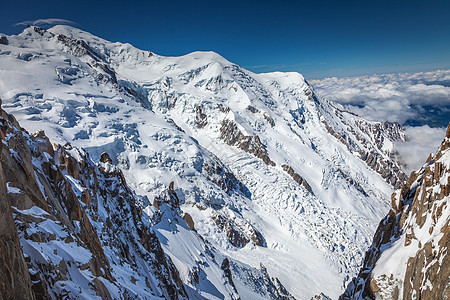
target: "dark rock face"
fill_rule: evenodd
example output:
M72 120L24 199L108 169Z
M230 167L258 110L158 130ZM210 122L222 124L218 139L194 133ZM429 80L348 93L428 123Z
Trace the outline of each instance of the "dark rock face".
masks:
M327 131L342 143L352 152L359 156L370 168L381 175L384 180L395 188L400 188L402 183L408 178L401 169L399 164L396 160L396 154L384 149L384 144L394 141L406 141L403 129L398 123L386 122L370 122L355 116L354 125L348 123L343 116L343 112L335 107L334 113L347 127L349 133L340 132L336 132L333 128L332 124L328 124L326 121L322 121Z
M212 218L218 227L220 229L225 233L230 243L234 246L238 248L241 248L248 244L250 240L231 222L221 215L217 214L212 216Z
M339 174L351 185L355 187L355 188L365 196L369 196L368 195L367 193L359 183L345 173L340 169L338 169Z
M300 185L302 185L306 190L312 194L314 194L312 191L311 187L304 178L302 178L299 174L295 172L291 166L284 164L286 165L282 165L283 170L289 174L294 180L296 182Z
M397 123L387 122L379 122L371 123L362 119L360 119L355 121L355 125L365 134L366 134L375 147L375 149L369 150L359 150L360 158L371 168L378 173L390 184L396 188L400 188L402 184L407 178L407 177L395 161L395 153L385 152L381 151L384 155L386 155L391 159L387 159L380 154L380 152L386 140L397 141L405 141L406 139L404 135L402 127ZM354 130L353 133L366 147L368 146L367 141L360 137Z
M260 112L260 110L254 107L249 105L247 108L247 110L248 110L253 113L255 114Z
M402 184L407 178L406 174L395 164L391 161L383 158L380 154L374 151L368 152L361 150L360 153L360 158L365 161L368 166L381 175L383 179L384 179L390 184L396 188L400 188Z
M212 216L213 221L216 223L217 227L225 233L229 242L234 246L238 248L241 248L248 244L251 241L254 245L261 246L266 246L265 240L261 233L254 228L251 224L246 223L245 227L235 223L228 218L215 212Z
M272 127L276 126L275 125L275 122L273 118L267 114L264 113L263 115L265 119L271 126Z
M0 298L5 299L35 299L33 291L31 287L31 281L21 248L19 238L8 201L6 196L7 188L1 164L0 165L0 251ZM0 160L2 157L3 143L0 143Z
M222 105L222 104L219 103L217 104L219 109L222 113L228 113L230 110L231 109L227 106Z
M331 298L322 293L318 294L320 295L316 295L311 298L311 300L332 300Z
M337 139L342 143L345 145L347 145L347 143L344 138L334 131L333 129L327 122L323 121L322 123L323 123L328 132L329 133Z
M4 36L1 36L0 39L0 44L6 45L10 44L9 43L8 39Z
M250 198L251 194L247 187L238 180L235 176L217 157L212 154L213 157L209 160L203 162L202 168L207 178L218 186L228 194L237 193Z
M242 133L234 122L225 118L222 122L222 126L220 127L221 137L228 145L235 146L249 153L250 153L264 161L267 165L271 166L275 166L275 164L270 158L265 147L260 140L259 136L247 136Z
M196 106L196 118L197 128L203 128L208 124L207 117L207 116L203 111L201 106Z
M232 285L234 289L236 289L232 278L232 273L230 269L230 264L228 258L225 258L222 263L221 265L221 269L223 270L225 276L228 280L228 282Z
M73 55L78 57L85 56L85 55L89 56L96 61L103 61L103 59L100 54L99 54L88 45L85 41L72 38L66 36L60 33L57 37L58 41L65 45L66 46L70 49L71 49Z
M288 300L293 300L295 299L286 289L281 283L278 278L270 276L266 268L263 264L260 264L260 269L258 273L251 273L246 270L241 270L240 278L250 277L252 282L255 286L255 290L267 299L271 299L273 300L277 299ZM230 262L231 269L236 269L239 267L232 262Z
M195 227L194 222L192 218L188 213L184 213L183 216L183 218L188 226L191 230L195 230Z
M60 34L56 37L58 41L67 47L71 54L77 57L87 56L91 59L88 65L97 71L96 79L100 81L109 82L114 84L119 87L116 74L114 70L105 62L105 58L86 43L85 41L69 37L62 34ZM138 95L138 93L130 87L127 87L123 89L131 95Z
M362 119L355 122L356 126L363 132L372 137L376 145L382 145L387 137L392 140L405 140L404 134L401 134L402 130L401 125L395 122L382 122L370 123Z
M375 234L373 242L366 255L362 269L357 277L353 279L340 299L446 299L450 297L450 263L447 250L450 246L450 220L449 213L450 177L449 160L450 146L450 123L445 138L435 155L430 157L426 165L417 172L413 172L407 181L403 184L400 192L392 194L392 208L386 217L381 221ZM404 257L405 265L400 266L405 270L399 275L374 273L374 269L380 264L379 259L387 249L391 248L397 244L397 259ZM389 261L395 265L400 261Z
M0 168L0 221L1 225L0 254L0 291L4 299L48 299L66 295L70 298L77 298L77 292L65 288L64 282L73 280L77 272L90 272L92 276L89 286L95 294L105 299L112 299L110 286L118 286L129 298L136 294L120 284L113 272L114 267L124 266L137 277L146 279L149 294L170 299L185 297L186 293L177 270L170 259L166 256L156 235L143 218L141 201L129 188L121 171L112 164L112 159L104 152L100 158L102 165L95 164L85 152L67 145L63 146L57 145L55 151L43 131L32 135L23 130L13 117L0 110L1 163ZM65 245L77 252L88 253L86 262L75 259L50 259L64 249ZM42 249L51 245L58 245L49 253ZM144 262L145 266L139 266L137 262ZM23 255L20 243L25 247ZM6 189L5 177L9 181Z

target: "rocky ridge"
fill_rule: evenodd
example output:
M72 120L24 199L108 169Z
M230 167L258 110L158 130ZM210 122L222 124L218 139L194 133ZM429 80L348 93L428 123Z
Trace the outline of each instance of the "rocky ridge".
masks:
M450 123L444 140L435 154L431 154L424 166L416 172L412 172L407 181L402 185L401 190L392 195L392 207L388 214L380 223L374 237L373 242L366 254L363 266L358 276L353 279L340 299L446 299L450 297L450 263L448 257L450 226Z
M190 218L180 210L178 197L171 184L167 192L159 197L158 204L151 209L154 213L144 213L143 208L149 209L147 199L136 195L128 186L122 172L115 165L107 153L102 154L98 163L94 162L84 150L74 148L70 144L53 146L42 131L32 135L25 131L13 117L0 109L1 163L0 167L1 201L2 238L0 247L2 248L0 275L1 279L0 294L3 299L49 299L86 297L108 299L186 299L198 296L191 286L201 286L205 279L205 263L211 269L221 270L219 277L224 287L228 287L227 298L238 299L238 292L231 282L236 273L224 267L224 262L216 262L215 250L206 244L195 232L194 225L189 226L184 220ZM190 271L193 279L189 286L181 278L178 270L164 250L160 241L161 237L154 228L166 228L165 223L174 221L193 238L203 245L202 249L208 257ZM274 298L280 295L290 296L281 284L275 289L269 285L261 292L264 297ZM232 263L243 268L240 263Z

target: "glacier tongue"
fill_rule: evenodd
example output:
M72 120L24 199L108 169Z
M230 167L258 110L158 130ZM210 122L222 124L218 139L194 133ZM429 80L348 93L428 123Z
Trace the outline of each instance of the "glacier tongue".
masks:
M343 291L344 283L355 275L378 223L389 207L389 196L405 177L393 158L393 141L405 138L400 126L390 123L369 122L344 110L342 106L317 97L305 79L299 73L282 73L254 74L230 62L214 52L196 52L180 57L165 57L135 48L128 44L112 43L72 27L56 26L46 31L30 27L18 36L8 36L9 45L0 45L0 96L3 100L3 108L17 118L24 127L31 131L43 129L52 140L84 148L97 161L105 150L123 172L128 184L139 195L155 201L166 192L171 182L181 205L181 215L188 214L196 231L218 256L230 258L229 269L236 280L235 293L242 295L256 295L248 280L261 263L270 275L277 277L293 296L304 300L322 292L335 298ZM198 273L213 278L216 269L206 267L195 251L203 246L189 236L193 232L174 224L155 229L165 251L171 258L185 283L194 288L199 295L212 289L223 291L223 281L211 280L211 286L195 285L189 275ZM156 207L150 204L144 211L153 216Z

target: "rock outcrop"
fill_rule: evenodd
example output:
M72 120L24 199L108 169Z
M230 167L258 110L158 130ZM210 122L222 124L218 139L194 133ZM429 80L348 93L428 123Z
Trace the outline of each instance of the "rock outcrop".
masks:
M284 164L286 165L282 165L283 170L289 174L294 180L296 182L300 185L301 185L312 194L313 194L311 187L305 179L301 177L298 173L295 172L291 166Z
M450 208L449 204L450 196L450 123L445 138L435 155L431 155L421 169L417 172L412 172L409 178L402 186L400 191L392 195L392 207L387 216L381 221L373 239L373 243L366 254L363 266L358 276L353 279L340 299L450 299L450 261L448 257L448 250L450 246Z
M6 183L1 164L0 165L0 252L0 298L5 299L36 299L31 288L31 281L20 244L19 237L14 222L7 196L9 184ZM0 159L2 159L3 147L3 143L0 143ZM2 136L5 128L2 123Z
M32 135L22 129L14 118L1 110L1 124L0 207L1 236L0 243L1 277L0 291L4 299L49 299L64 295L69 298L78 298L80 291L106 299L135 297L136 295L172 299L186 297L184 286L172 261L166 256L156 235L142 211L142 200L130 190L121 171L113 165L108 154L102 153L99 164L94 163L86 152L67 145L55 145L55 150L43 132ZM145 287L137 293L129 286L139 281ZM124 275L121 268L126 268L132 276Z
M259 136L247 136L242 133L238 128L235 122L231 120L225 119L222 121L222 125L220 129L221 137L228 145L235 146L261 159L265 163L270 166L275 166L275 164L270 158L265 147L260 140Z

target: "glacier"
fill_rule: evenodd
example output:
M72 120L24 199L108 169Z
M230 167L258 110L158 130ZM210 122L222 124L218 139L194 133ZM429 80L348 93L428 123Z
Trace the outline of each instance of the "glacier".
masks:
M406 177L396 160L394 143L406 139L403 130L397 123L367 121L338 104L319 97L301 74L280 72L256 74L244 69L213 52L195 52L179 57L166 57L119 42L110 42L73 27L58 25L47 30L31 26L18 35L4 37L0 46L0 95L3 110L15 116L26 130L33 132L43 130L50 140L63 145L67 143L88 153L94 161L99 161L104 151L111 157L111 165L120 169L132 191L142 200L143 211L151 221L164 216L153 228L165 254L169 256L191 298L224 299L264 299L268 297L256 283L269 280L272 285L282 284L291 295L301 300L323 293L335 299L344 291L345 286L357 273L379 221L389 210L390 196ZM204 254L210 250L220 263L227 257L230 273L235 283L235 289L225 284L220 264ZM161 195L166 195L168 190L177 194L179 211L160 205ZM191 274L203 274L207 280L196 283ZM185 215L192 226L179 225Z

